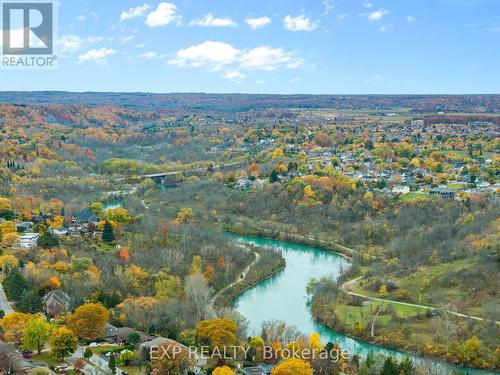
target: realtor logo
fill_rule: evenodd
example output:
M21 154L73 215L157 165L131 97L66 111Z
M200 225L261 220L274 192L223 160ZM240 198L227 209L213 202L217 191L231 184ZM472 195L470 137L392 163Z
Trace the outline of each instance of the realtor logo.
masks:
M53 49L54 25L53 6L52 2L32 2L28 3L10 2L5 2L2 4L3 38L3 55L53 55Z

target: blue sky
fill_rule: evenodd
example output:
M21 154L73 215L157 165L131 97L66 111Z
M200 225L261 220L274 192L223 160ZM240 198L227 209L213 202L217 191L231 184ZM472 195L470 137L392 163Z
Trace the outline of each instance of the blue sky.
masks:
M347 94L454 93L500 93L500 0L196 0L151 1L147 0L90 0L84 1L60 0L58 8L57 42L58 68L53 70L0 70L0 90L130 91L171 92L319 93Z

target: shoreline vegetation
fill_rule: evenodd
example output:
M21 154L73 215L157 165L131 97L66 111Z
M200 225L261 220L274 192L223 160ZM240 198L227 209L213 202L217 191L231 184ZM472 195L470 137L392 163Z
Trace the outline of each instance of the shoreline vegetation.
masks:
M343 321L341 316L337 315L333 321L323 318L328 312L320 312L311 305L311 313L314 320L325 327L351 338L380 347L412 354L418 356L434 358L453 365L475 369L496 370L500 366L486 366L485 360L463 361L451 353L450 349L443 351L426 342L422 342L418 345L414 345L407 340L399 341L390 335L369 336L361 333L363 329L359 323L355 324L356 330L349 329L349 320ZM233 225L228 225L223 228L228 233L288 242L301 245L310 246L318 249L335 253L348 259L353 257L334 249L347 249L360 255L358 251L331 242L297 234L287 233L282 231L246 225L238 223ZM338 295L343 295L343 306L351 304L361 307L367 303L375 305L368 296L351 295L341 287L351 280L344 280L347 275L341 275L342 284L337 286L338 290L334 298L338 299ZM227 296L233 305L241 294L247 290L274 276L286 268L286 263L281 268L266 276L250 285L235 290L231 288L232 292ZM397 317L397 312L391 309L392 304L399 301L388 300L380 302L382 306L374 319L374 328L379 314L383 316L387 313L397 318L399 322L405 325L405 318ZM419 320L433 318L439 309L437 306L435 310L423 309L410 317ZM466 321L468 317L455 316L447 319L452 319ZM313 294L311 301L315 298Z

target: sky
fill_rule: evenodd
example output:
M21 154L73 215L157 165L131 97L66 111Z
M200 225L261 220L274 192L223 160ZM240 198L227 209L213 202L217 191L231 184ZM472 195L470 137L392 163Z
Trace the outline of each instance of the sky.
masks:
M144 0L58 0L57 5L56 45L57 69L0 69L0 90L50 90L83 91L255 93L286 94L470 94L500 93L500 0L172 0L166 1Z

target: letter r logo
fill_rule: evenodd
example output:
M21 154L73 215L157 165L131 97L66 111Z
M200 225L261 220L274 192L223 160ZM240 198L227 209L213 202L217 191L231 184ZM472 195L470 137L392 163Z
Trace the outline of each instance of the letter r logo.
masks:
M3 38L3 55L48 55L53 54L53 5L51 2L33 3L23 3L5 2L2 4Z

